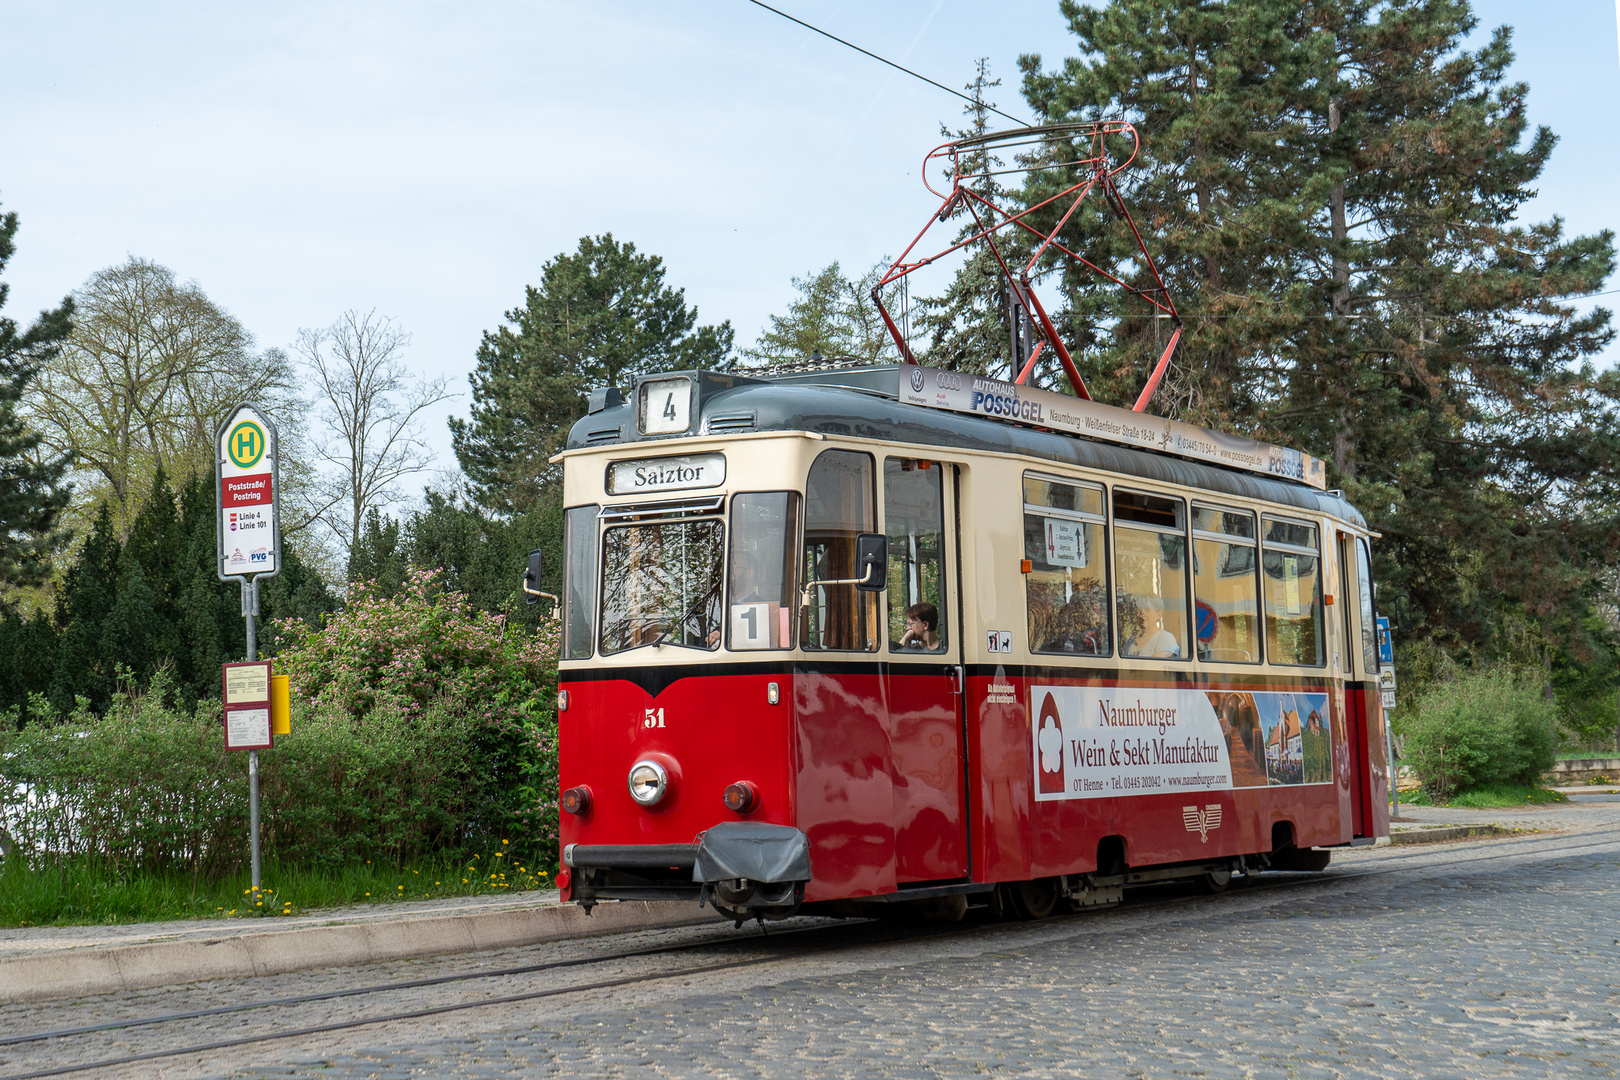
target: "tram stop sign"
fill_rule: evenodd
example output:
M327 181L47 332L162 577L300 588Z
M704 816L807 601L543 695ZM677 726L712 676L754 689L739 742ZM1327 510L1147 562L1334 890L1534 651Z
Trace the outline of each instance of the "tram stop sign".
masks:
M247 404L236 406L217 433L216 457L219 577L224 580L275 576L280 567L278 438L273 424L257 409Z

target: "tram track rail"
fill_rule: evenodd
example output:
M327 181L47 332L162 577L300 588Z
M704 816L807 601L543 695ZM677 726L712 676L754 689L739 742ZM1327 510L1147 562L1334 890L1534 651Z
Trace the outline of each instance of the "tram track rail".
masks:
M903 932L879 941L846 942L821 949L778 950L765 954L463 1001L266 1032L0 1076L0 1080L29 1080L124 1066L263 1043L421 1019L457 1012L749 968L808 956L870 948L875 945L976 935L1009 923L991 923ZM214 1018L352 997L420 989L463 982L525 975L734 946L818 938L851 928L850 920L833 924L783 931L752 938L726 937L488 970L475 971L194 1010L0 1037L0 1049L129 1029ZM1441 869L1498 860L1515 848L1538 844L1552 857L1620 846L1620 835L1585 832L1494 840L1488 853L1443 860L1435 867L1432 850L1384 856L1377 865L1317 872L1285 873L1247 883L1236 896L1283 890L1309 890L1413 870L1412 861L1427 859L1426 866ZM1213 897L1183 894L1129 905L1090 909L1029 924L1044 925L1109 912L1141 913L1178 907ZM1565 843L1599 836L1607 837L1577 844Z

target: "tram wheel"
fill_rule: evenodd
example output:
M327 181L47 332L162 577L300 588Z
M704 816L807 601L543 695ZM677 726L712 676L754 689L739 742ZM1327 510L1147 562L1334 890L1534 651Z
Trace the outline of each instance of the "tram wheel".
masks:
M1054 877L1010 884L1004 886L1008 909L1015 918L1027 921L1042 919L1052 914L1056 908L1060 895L1058 881Z
M1217 894L1224 893L1227 889L1232 877L1231 870L1216 870L1203 875L1201 882L1204 892L1211 894Z

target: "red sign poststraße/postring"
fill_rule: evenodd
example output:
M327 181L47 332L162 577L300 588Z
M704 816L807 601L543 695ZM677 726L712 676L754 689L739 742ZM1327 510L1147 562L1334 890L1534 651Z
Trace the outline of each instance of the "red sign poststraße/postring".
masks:
M272 474L267 472L260 474L226 477L221 480L221 496L222 506L226 508L269 504L272 500Z

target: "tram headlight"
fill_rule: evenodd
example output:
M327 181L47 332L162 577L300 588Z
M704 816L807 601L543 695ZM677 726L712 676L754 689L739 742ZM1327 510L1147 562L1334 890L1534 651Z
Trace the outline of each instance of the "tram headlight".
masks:
M665 769L656 761L645 759L634 764L628 773L628 788L631 795L640 805L649 807L658 803L666 794L669 786L668 775Z

